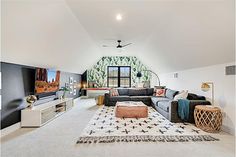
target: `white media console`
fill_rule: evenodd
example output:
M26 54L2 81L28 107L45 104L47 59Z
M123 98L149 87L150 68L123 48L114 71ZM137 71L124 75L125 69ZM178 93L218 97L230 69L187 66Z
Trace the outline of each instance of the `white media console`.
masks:
M45 124L50 121L59 116L73 107L73 99L71 98L68 98L60 100L60 99L52 101L36 106L31 109L27 108L23 110L21 110L21 127L39 127Z

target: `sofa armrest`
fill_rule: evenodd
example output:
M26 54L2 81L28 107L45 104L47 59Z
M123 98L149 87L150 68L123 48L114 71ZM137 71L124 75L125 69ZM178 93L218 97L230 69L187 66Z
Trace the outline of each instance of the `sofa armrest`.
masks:
M183 121L179 118L178 113L178 101L171 101L169 108L169 119L170 121L176 123L181 122Z
M110 94L109 93L105 93L104 98L104 102L105 106L109 106L110 96Z
M169 110L169 119L171 122L175 122L175 123L179 122L183 122L182 121L178 115L178 101L173 101L170 103ZM189 109L189 118L188 122L193 123L194 123L194 110L196 105L210 105L212 104L208 101L204 100L190 100Z
M195 123L194 116L194 112L195 106L200 105L211 105L211 102L204 100L190 100L189 113L189 122L191 123Z

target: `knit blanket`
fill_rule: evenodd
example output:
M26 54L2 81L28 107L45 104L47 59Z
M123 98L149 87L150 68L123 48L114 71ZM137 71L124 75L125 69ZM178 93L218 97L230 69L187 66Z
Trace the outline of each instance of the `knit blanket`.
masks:
M178 114L183 121L188 121L189 117L189 107L190 101L186 99L179 99L178 102Z

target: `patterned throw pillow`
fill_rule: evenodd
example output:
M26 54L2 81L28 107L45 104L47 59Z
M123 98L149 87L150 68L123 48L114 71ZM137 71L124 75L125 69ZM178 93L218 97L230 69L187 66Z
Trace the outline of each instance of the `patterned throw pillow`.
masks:
M110 96L119 96L119 93L117 89L111 89L110 92Z
M165 97L165 89L156 89L155 97L156 96L161 97Z

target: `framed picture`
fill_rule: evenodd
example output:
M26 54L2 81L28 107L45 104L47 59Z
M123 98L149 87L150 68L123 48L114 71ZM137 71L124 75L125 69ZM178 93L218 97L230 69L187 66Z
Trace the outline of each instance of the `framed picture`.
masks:
M69 87L69 93L72 94L73 92L73 86L71 84Z
M68 88L69 88L69 83L65 83L65 87Z
M73 84L73 77L69 77L69 84Z

